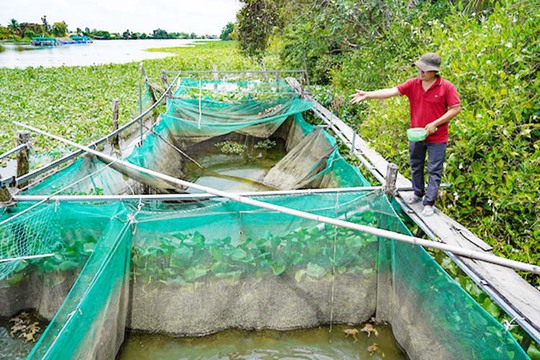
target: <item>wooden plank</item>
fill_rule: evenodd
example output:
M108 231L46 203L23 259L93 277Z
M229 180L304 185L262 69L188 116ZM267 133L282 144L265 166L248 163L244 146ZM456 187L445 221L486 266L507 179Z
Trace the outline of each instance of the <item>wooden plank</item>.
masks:
M459 266L483 289L489 294L491 298L513 317L518 324L536 341L540 341L540 292L528 283L513 270L505 267L462 257L457 257ZM398 191L396 199L402 208L418 226L422 228L431 239L464 248L491 253L492 247L476 236L464 226L449 217L436 208L434 216L426 218L420 215L423 207L420 203L409 205L403 200L411 191ZM353 129L312 98L309 93L304 92L300 84L294 78L287 78L287 82L305 100L313 103L313 112L332 128L335 133L350 147L354 143L354 152L367 164L366 168L378 179L386 177L388 162L378 153L370 148L366 142L355 133ZM396 185L399 188L411 188L411 181L398 173Z

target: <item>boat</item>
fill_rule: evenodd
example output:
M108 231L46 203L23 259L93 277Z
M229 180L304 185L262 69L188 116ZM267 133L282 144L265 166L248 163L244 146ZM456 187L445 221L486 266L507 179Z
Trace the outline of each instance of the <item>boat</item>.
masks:
M61 44L65 45L74 44L89 44L93 42L91 38L87 36L71 35L70 34L69 38L59 38L58 40Z
M60 44L56 39L57 38L42 36L38 36L40 37L32 37L31 44L31 45L38 46L46 46L44 47L56 46Z

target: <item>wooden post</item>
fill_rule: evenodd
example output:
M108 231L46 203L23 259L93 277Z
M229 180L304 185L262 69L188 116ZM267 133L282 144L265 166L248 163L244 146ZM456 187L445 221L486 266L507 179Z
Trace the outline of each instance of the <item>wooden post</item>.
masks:
M265 62L264 59L261 59L261 67L263 72L263 76L266 82L267 80L268 82L268 75Z
M119 108L118 103L118 99L114 99L112 103L113 121L112 128L113 132L117 131L118 129ZM118 134L117 134L112 137L110 141L111 145L114 149L118 150L120 149L119 142L119 138Z
M216 80L216 82L219 78L218 70L218 66L215 64L213 64L213 80Z
M385 194L388 196L394 196L396 191L396 184L398 172L398 167L396 164L390 163L387 166L387 171L385 179L384 190Z
M17 178L27 174L29 171L29 161L28 159L29 153L30 131L21 130L16 132L16 147L24 144L27 146L20 150L17 154ZM19 188L23 187L26 183L22 183L18 184Z
M142 74L144 81L151 95L152 101L152 105L156 103L157 101L157 100L155 96L153 88L149 85L148 79L144 68L142 62L140 64L140 70Z
M7 187L0 183L0 208L5 207L7 203L8 204L12 203L13 200L9 191Z
M170 89L169 89L170 85L169 83L167 74L165 70L162 71L161 80L163 84L164 88L164 89L168 89L170 90L166 92L168 97L172 97L172 94Z

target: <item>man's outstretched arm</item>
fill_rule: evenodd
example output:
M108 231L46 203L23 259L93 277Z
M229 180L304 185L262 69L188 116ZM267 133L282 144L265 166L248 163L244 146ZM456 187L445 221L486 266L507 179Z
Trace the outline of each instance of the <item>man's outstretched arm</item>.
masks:
M350 102L351 104L357 103L366 99L386 99L392 97L401 95L397 87L383 89L372 91L368 91L356 90L356 93L349 96L352 98Z

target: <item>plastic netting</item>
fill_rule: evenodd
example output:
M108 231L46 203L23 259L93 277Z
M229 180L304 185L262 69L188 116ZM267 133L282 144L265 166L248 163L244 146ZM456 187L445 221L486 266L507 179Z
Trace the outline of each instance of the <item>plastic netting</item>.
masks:
M15 214L6 213L0 219L0 254L2 254L0 265L0 280L23 266L20 261L12 261L9 259L17 259L23 257L43 255L56 251L63 251L62 244L57 242L59 238L58 227L51 223L51 212L55 210L48 207L42 207L31 213L19 213L17 217L9 218Z
M30 354L29 359L113 359L124 339L124 330L127 313L129 282L129 271L131 255L131 228L128 222L124 223L120 219L123 212L119 211L105 230L103 235L97 243L74 285L51 322Z
M341 323L360 324L374 316L391 324L396 339L412 359L524 359L528 358L512 336L457 285L422 248L221 198L203 200L178 202L61 202L40 204L17 218L7 219L27 208L20 205L4 216L0 229L2 236L0 259L51 252L55 256L7 263L0 281L0 316L7 317L27 308L52 321L30 354L30 358L71 359L114 358L122 343L125 328L185 336L199 336L230 328L283 330ZM208 162L232 158L233 163L266 156L255 144L268 139L280 143L286 155L271 166L257 181L272 179L275 188L284 188L369 186L363 175L340 156L334 139L319 128L306 123L300 113L310 107L287 93L279 100L274 99L276 83L270 100L257 98L266 105L241 108L240 103L250 104L254 99L234 98L234 103L196 100L185 105L190 90L202 94L203 82L197 87L186 83L169 105L167 113L139 147L126 158L128 162L179 177L187 175L187 164L201 158ZM26 194L112 194L185 191L142 174L87 156L28 190ZM255 199L272 204L411 235L387 197L376 189L368 191L262 196ZM199 154L201 147L213 148L228 141L253 149L258 154ZM219 116L222 107L233 113L232 106L238 107L228 121ZM227 86L224 82L206 83L205 90ZM258 84L245 84L251 91Z

